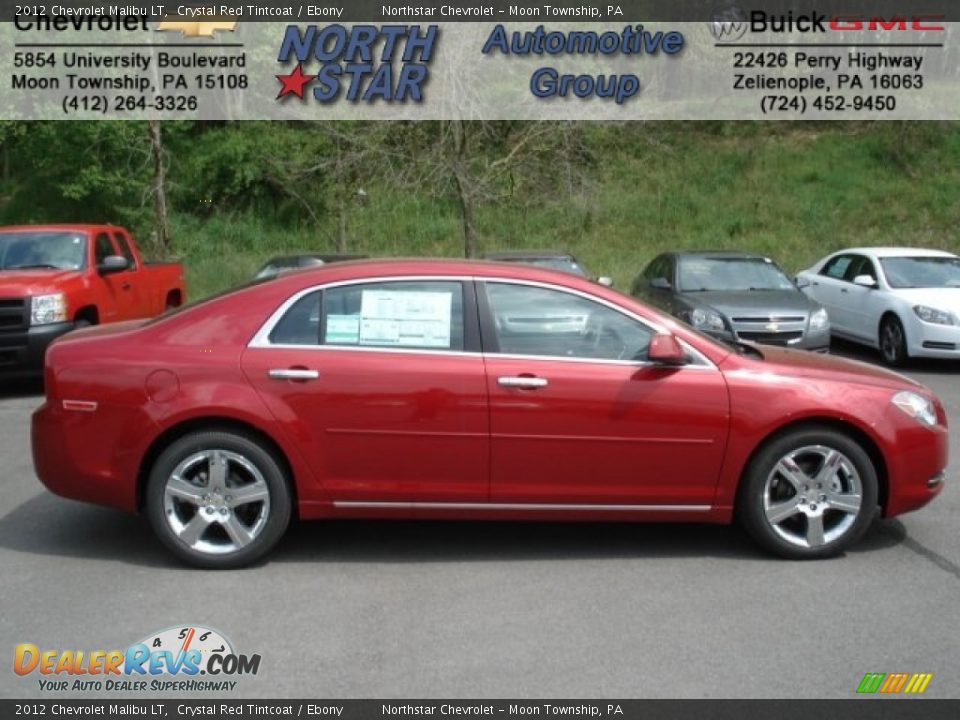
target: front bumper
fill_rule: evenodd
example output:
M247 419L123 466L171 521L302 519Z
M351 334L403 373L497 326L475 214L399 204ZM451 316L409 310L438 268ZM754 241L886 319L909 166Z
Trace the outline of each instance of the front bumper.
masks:
M46 349L52 341L74 329L72 321L32 327L15 331L0 332L0 378L24 376L38 376L42 374Z
M956 326L937 325L915 321L912 327L907 328L908 351L911 356L918 357L949 359L955 359L960 358L960 327Z
M799 331L782 333L782 337L778 337L776 333L766 333L759 335L753 332L748 336L743 336L731 330L715 331L705 331L712 337L726 343L734 343L739 341L805 350L824 353L828 352L830 348L830 330L829 326L821 330L815 331Z

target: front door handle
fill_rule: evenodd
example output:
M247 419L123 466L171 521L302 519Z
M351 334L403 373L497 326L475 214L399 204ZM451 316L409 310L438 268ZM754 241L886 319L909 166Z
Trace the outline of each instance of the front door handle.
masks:
M526 389L540 389L548 386L548 380L544 378L528 376L504 376L498 378L498 384L503 387Z
M267 372L271 379L281 380L304 381L315 380L319 378L320 374L318 371L304 368L285 368L281 369L272 369Z
M126 282L124 282L120 287L124 290L129 290L132 288L131 287L130 283Z

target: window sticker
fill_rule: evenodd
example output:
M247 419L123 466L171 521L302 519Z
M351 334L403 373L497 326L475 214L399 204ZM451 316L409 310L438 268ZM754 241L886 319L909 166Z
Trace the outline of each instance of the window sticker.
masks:
M364 290L362 294L359 334L359 345L384 345L449 348L451 338L452 292L395 291L391 290Z
M358 344L360 336L360 317L357 315L328 315L326 323L326 330L325 339L327 344Z

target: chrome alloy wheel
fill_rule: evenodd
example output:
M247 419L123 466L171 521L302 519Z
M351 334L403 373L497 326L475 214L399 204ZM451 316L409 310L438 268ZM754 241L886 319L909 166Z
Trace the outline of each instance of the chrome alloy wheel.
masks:
M235 452L214 449L195 453L183 460L168 477L164 486L164 515L171 530L185 544L192 549L205 554L220 555L236 552L250 544L264 529L270 514L270 493L263 473L245 457Z
M902 360L903 349L905 345L904 331L899 321L893 320L889 320L883 324L880 333L880 344L881 352L886 362L890 364L896 364Z
M791 451L780 459L766 478L763 499L763 510L767 522L775 533L788 543L801 548L815 548L828 544L841 537L854 525L861 510L863 499L863 489L860 476L853 462L844 454L833 448L821 445L812 445Z

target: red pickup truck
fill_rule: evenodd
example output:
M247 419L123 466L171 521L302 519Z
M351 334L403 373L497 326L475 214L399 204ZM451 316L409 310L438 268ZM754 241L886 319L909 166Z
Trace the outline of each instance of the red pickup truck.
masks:
M144 262L136 244L125 228L109 225L37 225L0 227L0 377L41 374L46 347L56 338L76 328L155 316L185 301L184 269L181 265L172 263L154 264Z

